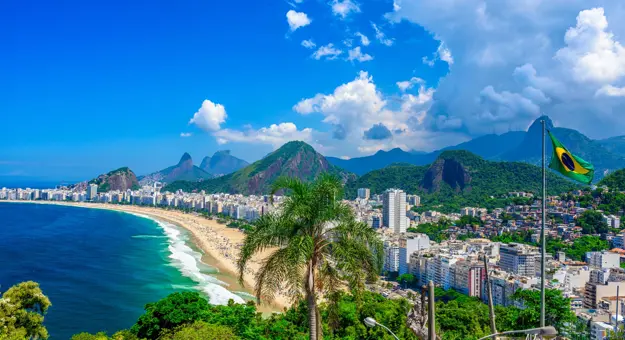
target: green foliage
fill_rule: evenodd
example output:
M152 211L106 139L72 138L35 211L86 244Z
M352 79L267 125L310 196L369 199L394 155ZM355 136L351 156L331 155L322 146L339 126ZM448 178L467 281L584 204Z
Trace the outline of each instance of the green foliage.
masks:
M416 278L414 275L410 274L402 274L397 277L396 280L399 283L405 285L405 287L413 287L416 282Z
M406 325L408 311L411 307L406 299L394 300L388 299L378 294L368 292L364 292L358 298L352 295L345 294L341 292L335 297L337 301L335 305L325 304L321 307L323 320L329 320L328 324L324 324L324 339L383 339L390 340L394 338L380 327L370 328L363 323L364 318L372 316L375 320L391 329L400 339L413 340L418 339ZM334 318L330 316L334 313Z
M382 245L375 231L362 222L357 222L352 208L338 199L342 196L343 188L339 178L328 175L324 175L312 183L307 183L295 178L281 178L274 183L272 194L280 190L286 190L287 197L281 202L281 209L273 213L263 215L256 221L254 230L247 234L241 249L238 267L241 282L247 264L256 253L271 248L277 248L267 258L257 274L255 291L257 299L266 298L270 299L278 292L286 292L294 299L304 296L308 302L310 326L317 325L311 331L311 339L316 339L322 331L317 308L318 295L336 296L343 281L357 295L364 290L364 282L369 279L375 279L381 270L382 260Z
M231 329L227 327L218 325L210 324L203 321L195 321L194 323L181 326L174 331L172 335L166 335L161 337L161 340L234 340L239 338L235 336Z
M428 235L431 241L440 242L447 239L448 235L445 233L449 226L445 223L434 224L432 223L424 223L423 224L419 224L416 228L412 227L407 229L408 232L420 233Z
M609 174L599 181L597 185L600 186L608 186L611 190L620 191L625 191L625 169L621 169L616 171Z
M576 239L575 239L572 246L568 248L564 248L566 255L572 259L579 261L583 260L586 252L595 251L600 251L604 250L609 249L609 245L608 241L602 240L597 237L586 235Z
M608 214L613 214L620 215L621 211L625 211L625 193L611 191L609 192L601 192L598 196L600 203L597 207L598 209L603 211Z
M488 307L477 298L464 295L453 290L445 291L437 287L435 294L437 303L436 310L437 332L442 335L442 339L461 339L474 340L490 334ZM523 302L525 308L495 306L496 324L498 332L539 327L540 305L540 292L536 290L519 290L514 294L514 298ZM570 324L574 324L576 319L575 315L570 308L570 299L563 297L560 291L547 289L546 294L546 323L555 326L558 330L567 329Z
M94 334L84 332L72 336L71 340L107 340L112 339L107 336L105 332L101 332Z
M531 232L527 231L520 231L522 232L507 233L503 233L500 235L496 235L490 239L495 242L510 243L518 243L531 244Z
M476 217L465 215L466 216L461 216L461 217L456 223L456 225L462 226L469 225L476 225L481 226L485 223L482 220Z
M175 306L185 311L196 310L197 312L185 313L188 317L181 323L175 322L163 323L158 332L142 339L174 340L235 339L274 340L303 340L308 338L308 304L303 300L281 313L264 318L257 312L254 303L240 304L230 303L225 306L213 306L201 303L195 297L182 300L175 293L151 305L152 306ZM369 328L364 325L363 319L370 316L388 327L402 339L415 340L417 339L406 326L406 315L411 307L406 300L390 300L376 293L364 292L357 297L341 291L318 307L323 321L324 339L394 339L381 327ZM136 332L121 331L110 337L103 333L92 334L82 333L75 335L71 340L137 340ZM174 312L168 308L167 316ZM139 318L145 319L147 313ZM156 318L165 317L161 315Z
M171 294L167 297L155 303L145 305L145 313L138 320L136 324L130 330L140 338L153 339L157 339L163 329L171 329L198 320L203 320L206 316L208 309L208 301L196 292L180 292Z
M563 329L569 324L573 323L576 317L570 306L570 299L563 297L561 291L554 289L547 289L545 292L546 311L545 316L545 324L554 326L557 329ZM516 317L511 320L513 327L520 327L520 329L534 328L539 326L540 322L540 291L536 290L518 290L513 296L514 299L522 302L525 308L515 311Z
M51 305L50 300L43 293L40 288L38 283L31 281L27 281L18 284L10 288L0 296L0 339L19 339L30 338L47 339L49 335L43 323L45 314Z
M418 166L404 164L400 165L393 165L367 173L356 180L347 183L345 188L346 196L350 198L357 197L357 188L369 188L371 192L381 194L385 190L389 188L399 188L409 193L417 193L421 192L419 187L424 175L427 170L428 166Z
M601 213L597 211L593 210L586 210L579 216L577 220L578 224L582 227L582 233L587 234L603 234L608 232L609 228L607 224L603 221L603 217Z
M109 338L105 332L101 332L94 334L84 333L80 333L72 336L71 340L141 340L129 330L123 330L117 332Z

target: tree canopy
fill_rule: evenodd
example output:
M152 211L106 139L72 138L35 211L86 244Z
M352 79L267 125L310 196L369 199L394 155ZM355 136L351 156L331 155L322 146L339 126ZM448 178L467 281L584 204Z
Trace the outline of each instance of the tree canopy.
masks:
M318 299L321 294L331 297L336 295L342 287L346 286L356 294L364 289L364 282L368 279L375 279L382 269L382 245L375 231L364 223L356 221L354 213L350 206L340 201L343 194L343 187L339 178L331 175L323 175L311 183L297 179L283 177L275 181L271 194L285 190L286 196L277 212L263 215L256 221L254 229L246 235L238 263L241 283L246 265L255 253L268 249L274 249L264 262L256 277L255 291L258 301L262 298L271 298L278 292L288 295L295 301L304 296L308 305L311 340L319 339L323 331L318 308Z
M578 224L582 227L582 233L587 234L603 234L608 232L609 228L607 224L603 221L603 216L600 212L593 210L586 210L579 216L577 220Z
M30 338L47 339L49 336L47 330L43 324L44 316L51 305L50 301L40 288L38 283L31 281L27 281L18 284L10 288L0 296L0 339L21 339Z

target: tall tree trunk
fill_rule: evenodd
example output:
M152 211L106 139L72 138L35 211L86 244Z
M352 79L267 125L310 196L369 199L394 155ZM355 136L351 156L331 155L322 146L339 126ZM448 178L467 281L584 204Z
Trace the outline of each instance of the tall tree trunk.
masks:
M309 332L310 336L309 339L312 340L317 340L318 338L317 329L318 331L317 322L317 307L315 299L313 295L309 293L307 295L309 314L309 326L310 330Z
M309 328L310 340L318 340L318 314L316 301L316 297L314 293L314 266L311 260L308 267L308 272L306 286L307 301L308 305L309 313Z

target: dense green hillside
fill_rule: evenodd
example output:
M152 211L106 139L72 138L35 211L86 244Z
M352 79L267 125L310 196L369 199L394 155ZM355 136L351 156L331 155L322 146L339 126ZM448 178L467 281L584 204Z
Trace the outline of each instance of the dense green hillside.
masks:
M351 198L356 197L358 188L369 188L372 193L380 193L389 188L400 188L409 193L413 193L420 192L419 187L424 175L429 166L417 166L409 164L393 164L385 168L372 171L362 176L356 180L348 182L345 187L346 195Z
M94 184L98 185L98 192L107 192L113 190L124 191L128 189L135 190L139 189L139 184L135 175L134 172L127 167L123 167L118 169L111 171L106 174L103 174L89 181L88 180L88 184Z
M621 169L609 174L601 180L598 184L598 186L606 186L613 190L620 191L625 191L625 169Z
M176 181L165 187L163 191L174 191L180 189L188 192L196 190L204 190L208 192L224 192L248 194L264 194L269 192L272 184L278 177L283 176L295 177L305 180L312 180L322 173L329 173L337 175L345 181L355 178L355 175L348 173L341 169L332 165L309 145L300 141L293 141L287 143L264 158L244 168L225 176L200 182L193 183L186 181Z
M421 194L423 204L427 206L442 204L453 209L472 205L487 206L492 196L497 197L512 191L524 191L538 194L541 189L542 171L539 167L525 163L513 162L494 162L485 160L467 151L444 151L433 164L429 166L396 165L371 172L353 182L347 184L347 193L351 199L355 197L357 188L363 187L370 188L372 193L380 194L388 188L399 188L410 194ZM547 179L549 194L558 194L576 188L575 184L549 171Z

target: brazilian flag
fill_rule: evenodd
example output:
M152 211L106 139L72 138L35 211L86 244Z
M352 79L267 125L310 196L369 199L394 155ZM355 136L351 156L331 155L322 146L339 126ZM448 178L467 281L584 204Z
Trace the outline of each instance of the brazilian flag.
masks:
M594 166L581 158L574 155L567 150L565 146L560 143L549 131L549 135L551 139L553 147L553 155L549 167L572 179L589 185L592 181L594 176Z

